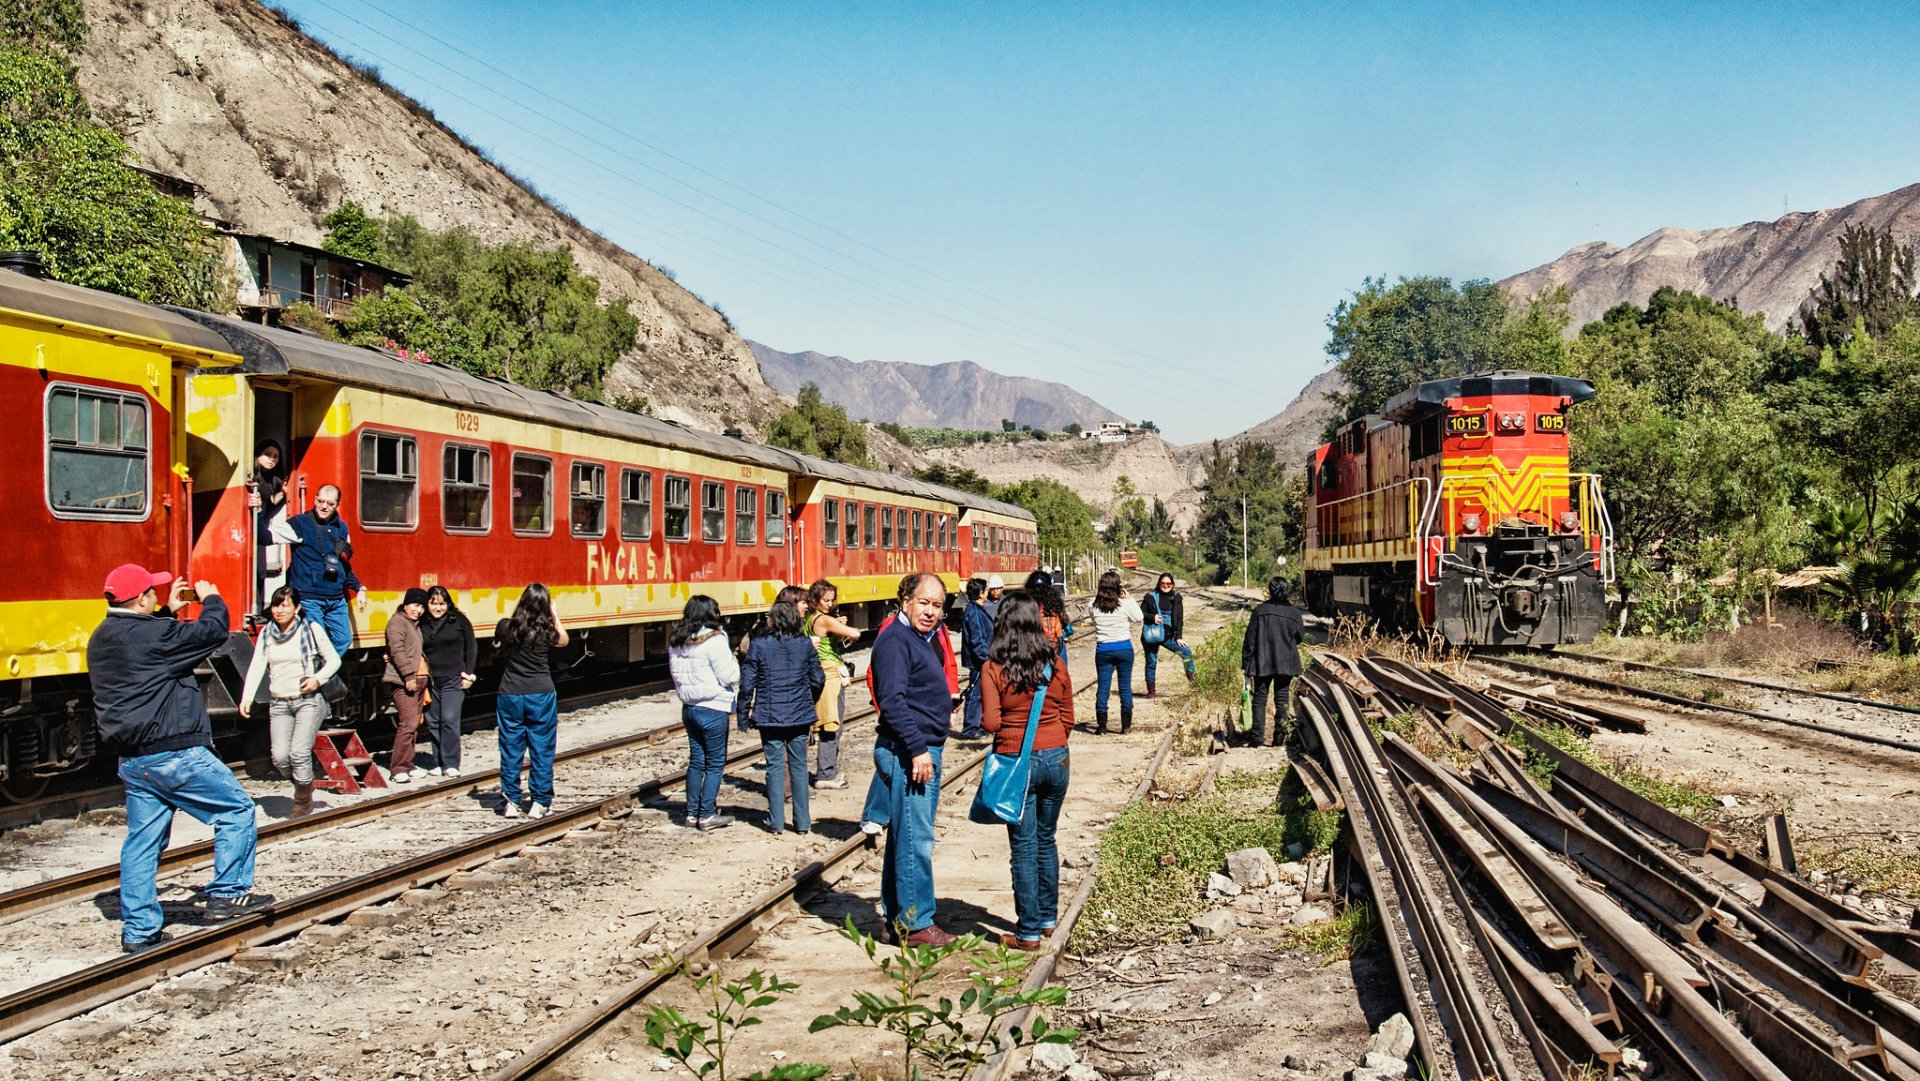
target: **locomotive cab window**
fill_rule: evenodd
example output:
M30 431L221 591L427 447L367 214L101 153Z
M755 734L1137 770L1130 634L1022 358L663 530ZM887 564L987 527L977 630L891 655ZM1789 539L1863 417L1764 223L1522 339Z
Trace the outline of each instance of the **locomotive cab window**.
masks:
M663 497L665 538L670 541L688 541L691 536L692 508L692 491L690 478L669 475L665 477Z
M786 493L769 488L766 494L766 510L765 543L770 546L784 545L786 534Z
M827 500L822 503L823 521L823 546L828 547L839 547L839 503L834 500Z
M758 515L759 489L740 485L734 489L734 540L737 545L755 545L758 539Z
M551 459L531 455L517 454L512 457L512 485L511 512L514 532L526 535L550 535L552 531L552 498L553 464Z
M623 469L621 476L620 531L623 540L650 540L652 529L651 509L652 503L651 473L645 470Z
M360 488L359 505L360 525L367 528L412 528L416 523L418 475L417 444L415 438L389 433L368 431L362 433L359 445Z
M150 474L148 406L144 397L56 385L49 390L45 403L47 500L54 515L63 518L143 519L148 515Z
M596 463L574 462L571 468L570 528L574 537L604 537L606 523L605 466Z
M489 451L485 448L448 443L443 450L442 492L443 500L443 528L452 533L486 533L490 528L491 467Z
M726 491L723 483L712 481L702 481L702 541L709 544L724 544L727 538L726 523Z

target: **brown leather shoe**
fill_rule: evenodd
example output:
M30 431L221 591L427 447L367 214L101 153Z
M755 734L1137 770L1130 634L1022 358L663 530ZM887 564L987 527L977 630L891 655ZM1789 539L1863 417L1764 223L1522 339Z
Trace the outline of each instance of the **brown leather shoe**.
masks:
M1041 950L1043 944L1041 940L1028 940L1022 939L1011 933L1004 933L999 936L999 940L1002 945L1009 948L1032 952Z
M941 947L956 941L957 936L948 933L933 924L907 935L904 945L919 947Z

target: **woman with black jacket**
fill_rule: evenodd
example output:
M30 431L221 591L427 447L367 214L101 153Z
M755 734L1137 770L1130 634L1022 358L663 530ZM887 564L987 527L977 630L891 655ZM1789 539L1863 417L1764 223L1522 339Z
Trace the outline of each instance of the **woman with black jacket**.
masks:
M429 589L426 612L419 624L432 694L425 712L424 727L435 752L435 766L423 771L430 776L460 777L461 756L461 718L465 695L476 680L477 646L474 630L469 620L453 603L448 589L437 584Z
M1196 677L1193 651L1184 640L1184 608L1182 595L1175 590L1175 576L1164 572L1159 578L1155 589L1143 595L1141 605L1146 627L1159 625L1162 635L1161 642L1145 643L1144 639L1147 633L1143 626L1143 645L1145 657L1146 698L1156 698L1157 652L1163 648L1181 655L1186 678L1190 683Z
M766 757L765 784L769 807L768 830L777 834L785 830L785 804L791 792L794 831L805 836L811 829L808 789L808 735L816 718L815 703L825 684L824 674L814 642L803 635L799 608L788 600L772 606L763 632L754 635L742 664L736 711L740 728L758 730Z

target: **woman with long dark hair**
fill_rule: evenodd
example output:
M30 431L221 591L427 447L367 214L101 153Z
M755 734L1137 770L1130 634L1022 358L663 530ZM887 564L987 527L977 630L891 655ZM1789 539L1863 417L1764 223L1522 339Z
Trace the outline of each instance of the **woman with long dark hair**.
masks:
M1059 590L1054 586L1051 576L1044 571L1033 571L1025 581L1022 589L1039 607L1042 626L1049 639L1057 648L1060 665L1065 666L1067 659L1067 640L1075 632Z
M422 725L434 749L434 766L423 771L429 775L459 778L461 759L461 717L464 698L476 679L477 643L472 624L454 603L448 588L437 584L429 588L426 611L419 624L432 694L425 711Z
M837 616L837 588L828 580L821 578L810 585L802 630L815 644L824 679L823 689L816 701L817 769L814 779L815 788L846 789L849 783L838 774L838 738L844 712L844 694L847 678L847 666L839 652L842 646L858 640L860 632Z
M1163 632L1162 640L1156 644L1144 641L1146 698L1157 697L1156 677L1158 652L1163 648L1178 655L1182 661L1186 679L1191 683L1196 677L1194 654L1184 639L1184 599L1176 589L1176 580L1172 574L1163 572L1157 580L1155 588L1143 595L1140 603L1148 624L1159 625Z
M504 661L496 705L503 814L510 818L521 817L520 773L523 757L528 761L531 804L526 811L527 817L538 819L548 816L554 796L553 770L557 736L557 694L551 673L551 653L569 644L569 636L556 617L548 589L541 583L530 583L522 593L511 616L498 624L495 637Z
M1044 685L1047 691L1034 729L1026 805L1019 821L1008 825L1010 865L1017 920L1015 933L1001 936L1002 944L1024 950L1038 950L1045 935L1056 927L1059 884L1057 825L1070 780L1069 734L1074 722L1073 693L1070 677L1042 623L1043 608L1025 591L1012 591L1003 596L987 663L982 670L983 726L993 737L995 754L1019 755L1038 689Z
M734 709L741 670L729 646L718 603L710 596L698 593L689 598L680 621L669 634L669 668L682 706L682 723L689 737L686 825L706 832L732 825L734 818L717 813L717 797L727 755L728 716Z
M1097 636L1095 658L1097 678L1096 731L1103 734L1107 731L1109 714L1108 707L1111 682L1117 675L1121 704L1121 733L1130 731L1133 707L1131 679L1134 656L1132 641L1133 628L1143 624L1144 616L1137 602L1123 594L1120 572L1108 569L1101 577L1089 613Z
M280 586L272 595L268 605L269 622L258 638L244 683L238 710L244 719L263 689L269 699L270 755L277 770L291 779L294 792L288 818L301 818L312 812L313 803L313 748L316 736L331 710L320 688L339 671L340 660L329 638L301 613L299 592L291 586Z
M807 777L807 740L815 716L814 703L824 687L824 677L815 644L803 635L800 612L792 602L777 602L769 610L766 632L755 636L740 670L740 681L736 707L744 727L758 731L766 760L765 785L769 808L768 829L775 834L785 831L785 802L791 792L794 830L803 836L811 832Z

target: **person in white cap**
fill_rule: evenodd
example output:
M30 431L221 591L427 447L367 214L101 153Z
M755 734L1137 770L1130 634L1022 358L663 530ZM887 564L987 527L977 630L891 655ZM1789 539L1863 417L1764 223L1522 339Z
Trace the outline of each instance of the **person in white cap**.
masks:
M1001 576L995 574L988 577L986 581L985 596L981 603L986 610L990 618L997 620L999 607L1005 587L1005 583Z

